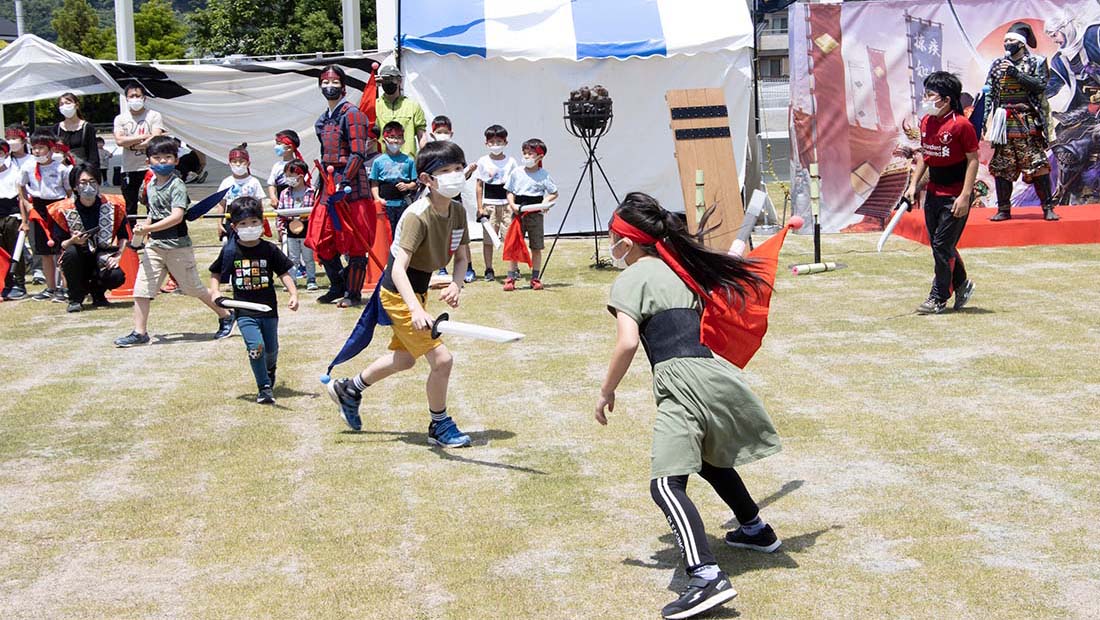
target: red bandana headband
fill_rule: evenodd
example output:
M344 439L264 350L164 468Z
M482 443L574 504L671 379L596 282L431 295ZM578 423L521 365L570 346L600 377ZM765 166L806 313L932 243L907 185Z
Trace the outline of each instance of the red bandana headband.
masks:
M70 166L75 166L76 162L74 157L71 153L71 147L67 144L59 141L54 143L52 148L55 148L64 154L64 159L68 162Z
M321 81L328 80L341 80L341 85L343 84L341 76L333 69L328 69L321 74L320 79Z
M617 213L613 215L610 229L619 236L644 245L655 245L660 257L692 291L708 302L711 297L695 280L687 271L680 262L675 252L664 240L653 237L624 220Z
M243 149L234 149L229 152L228 160L238 159L242 159L250 163L250 159L248 151Z
M287 147L291 149L296 159L304 160L297 146L295 146L292 140L289 136L284 135L276 136L276 142L282 144Z
M27 134L24 130L16 128L9 128L5 130L5 138L15 138L26 139Z

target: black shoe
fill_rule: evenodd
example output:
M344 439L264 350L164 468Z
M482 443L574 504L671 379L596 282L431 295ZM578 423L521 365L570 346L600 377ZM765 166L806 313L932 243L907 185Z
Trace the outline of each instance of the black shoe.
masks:
M265 386L259 390L256 401L259 404L275 404L275 398L271 386Z
M495 282L495 272L491 269L487 269L484 274L484 281L489 282Z
M330 397L340 408L341 415L348 427L355 431L361 431L362 425L359 410L362 399L361 393L349 389L352 379L331 380L326 387Z
M727 545L734 547L749 549L769 553L773 552L781 546L781 542L777 537L770 525L765 524L763 528L755 534L751 536L745 533L742 527L727 533L725 537L725 541Z
M231 311L228 317L223 318L219 318L218 324L218 328L213 338L215 340L223 339L230 336L232 332L235 316L235 312Z
M91 306L98 308L110 307L112 304L104 297L93 297Z
M1044 209L1044 221L1056 221L1060 220L1060 216L1055 213L1053 207L1048 209Z
M662 617L677 620L691 617L722 604L737 596L725 573L719 572L717 577L709 581L699 577L692 577L679 598L662 609Z
M126 336L116 339L113 344L120 348L128 348L137 345L142 345L147 344L151 341L147 334L139 334L135 331Z
M67 307L66 311L69 313L81 312L83 308L81 303L77 302L70 302Z
M30 298L34 301L47 301L53 298L53 291L50 289L44 289Z
M343 292L330 288L327 292L321 295L317 298L317 302L323 304L331 304L344 297Z
M344 297L339 300L336 304L338 308L343 308L356 307L360 306L362 302L361 298L356 298Z
M989 221L995 221L993 222L1011 220L1011 215L1010 211L1006 210L999 210L996 214L989 219Z
M7 301L14 301L26 298L27 294L25 289L21 287L15 286L3 294L3 299Z

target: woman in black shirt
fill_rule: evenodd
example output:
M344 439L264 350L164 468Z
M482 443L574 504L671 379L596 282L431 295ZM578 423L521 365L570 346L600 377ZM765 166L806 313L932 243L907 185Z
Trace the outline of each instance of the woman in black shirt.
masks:
M80 109L80 102L78 97L71 93L65 93L58 98L58 109L63 118L58 124L56 134L59 141L69 147L70 152L78 163L90 163L96 170L100 168L99 154L94 127L84 119Z

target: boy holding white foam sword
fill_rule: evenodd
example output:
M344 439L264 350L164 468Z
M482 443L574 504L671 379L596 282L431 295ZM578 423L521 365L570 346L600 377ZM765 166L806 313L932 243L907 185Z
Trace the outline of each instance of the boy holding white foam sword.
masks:
M217 300L219 283L231 283L235 300L263 305L266 309L250 309L241 307L235 310L236 323L245 342L250 364L258 389L257 404L274 404L274 389L278 350L278 321L277 300L274 283L277 277L289 292L288 308L295 312L298 307L298 294L294 279L290 272L295 265L276 245L261 238L263 233L263 207L257 198L241 196L230 205L230 223L236 234L230 236L217 258L209 267L211 295Z
M471 438L460 431L447 412L446 399L453 357L441 340L432 336L433 317L425 309L431 276L454 257L458 258L452 281L440 294L440 299L452 308L458 306L468 254L459 251L469 244L465 210L456 200L465 185L465 157L461 148L451 141L435 141L424 145L417 156L416 167L420 183L428 188L427 194L408 207L398 224L389 258L378 293L382 308L392 321L393 337L389 346L390 352L353 377L329 382L327 388L330 396L340 407L342 417L351 429L361 430L359 410L363 391L370 385L398 372L411 369L420 357L426 358L431 369L427 381L428 406L431 419L428 430L428 443L442 447L470 446Z

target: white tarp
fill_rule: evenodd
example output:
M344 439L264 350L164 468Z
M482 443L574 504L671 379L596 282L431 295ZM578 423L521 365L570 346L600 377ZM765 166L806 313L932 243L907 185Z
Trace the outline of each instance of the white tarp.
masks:
M63 93L90 94L114 92L122 94L123 86L138 82L152 95L146 100L149 108L161 112L169 132L215 159L225 162L230 148L242 142L249 143L253 174L265 179L275 161L273 134L284 129L294 129L302 139L302 154L311 164L320 152L313 125L326 106L316 83L322 65L339 64L348 74L348 100L358 103L373 60L381 61L385 54L308 60L226 65L144 65L93 60L64 50L33 35L25 35L0 52L0 104L54 98Z
M686 56L615 59L516 61L406 52L402 57L407 93L422 103L429 121L433 115L444 114L453 119L456 140L472 162L485 153L483 130L491 124L500 124L509 131L509 154L519 159L522 141L536 136L548 144L545 166L555 180L562 195L546 219L547 232L557 231L572 192L580 179L586 156L583 142L566 131L562 104L571 90L583 85L602 84L608 88L614 103L613 127L599 143L597 154L620 200L629 190L649 193L671 210L683 210L683 201L665 92L672 89L721 88L725 91L735 156L742 180L750 118L751 90L751 48ZM592 232L594 222L587 179L567 220L564 232ZM596 189L598 210L597 227L603 231L616 204L597 170Z

